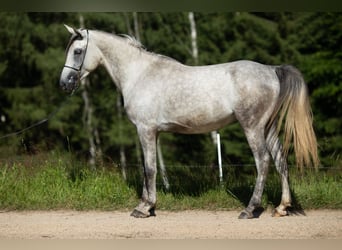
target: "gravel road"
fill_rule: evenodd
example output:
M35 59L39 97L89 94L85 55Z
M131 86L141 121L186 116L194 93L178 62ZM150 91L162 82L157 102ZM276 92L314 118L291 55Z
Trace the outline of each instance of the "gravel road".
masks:
M258 219L242 220L237 219L240 211L183 211L177 212L157 211L157 216L144 219L138 219L131 217L129 212L117 211L106 212L94 211L20 211L0 212L0 239L95 239L216 239L342 239L342 210L313 210L305 211L306 215L296 215L279 218L271 217L271 211L265 211Z

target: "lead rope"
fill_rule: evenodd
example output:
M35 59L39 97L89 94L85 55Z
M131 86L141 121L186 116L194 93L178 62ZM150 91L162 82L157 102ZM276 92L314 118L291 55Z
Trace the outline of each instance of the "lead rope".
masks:
M62 102L60 106L55 110L51 113L45 118L25 128L15 132L4 135L0 137L0 140L6 138L19 135L31 129L47 122L56 115L61 108L67 103L68 103L70 99L76 91L75 88L72 92L64 102ZM78 69L75 68L70 66L64 65L64 67L67 67L75 70L79 72L80 74L81 69L82 69L86 53L88 48L89 38L89 32L90 31L86 30L87 34L87 41L83 59L81 64Z
M18 131L7 134L0 137L0 140L6 138L14 136L17 136L31 129L41 125L47 122L53 118L61 109L63 107L68 103L75 92L74 90L60 105L59 107L58 107L45 118L29 126Z

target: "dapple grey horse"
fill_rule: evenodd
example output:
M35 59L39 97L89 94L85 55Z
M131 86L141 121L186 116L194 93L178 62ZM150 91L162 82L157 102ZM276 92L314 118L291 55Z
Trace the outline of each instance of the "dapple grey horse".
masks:
M312 125L312 115L308 97L308 91L301 74L297 69L290 65L271 66L245 60L206 66L187 66L171 58L147 51L137 40L128 36L120 36L95 30L77 29L65 26L72 35L67 48L66 62L60 77L60 87L70 93L78 87L78 82L99 66L103 65L122 94L124 101L124 107L130 120L136 126L144 156L144 182L141 200L131 215L137 217L148 217L154 214L156 203L156 142L159 133L164 131L188 134L203 133L219 129L235 121L241 124L254 157L257 170L256 184L248 206L241 212L239 218L254 218L253 211L261 205L261 199L271 157L281 177L282 185L281 203L275 210L275 215L282 216L287 214L287 208L292 204L288 180L287 156L289 145L293 142L298 166L319 164L316 139ZM279 137L280 131L284 133L283 147Z

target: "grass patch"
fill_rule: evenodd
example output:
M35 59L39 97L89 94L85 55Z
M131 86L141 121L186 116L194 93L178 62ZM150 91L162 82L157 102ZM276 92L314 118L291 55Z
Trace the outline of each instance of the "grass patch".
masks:
M37 210L62 209L90 210L97 209L102 210L133 209L139 201L141 190L141 176L137 175L137 179L126 182L122 179L120 169L113 167L101 167L95 171L88 168L86 164L74 160L68 155L50 153L44 157L40 157L0 163L0 209ZM247 205L252 194L255 183L255 170L247 171L240 175L238 171L225 171L225 181L223 186L218 183L216 175L212 168L193 171L185 168L185 174L182 173L181 166L176 169L168 171L171 187L169 191L163 190L162 184L158 184L158 195L157 208L163 210L185 210L194 209L217 210L232 210L241 209ZM316 209L321 208L342 209L342 176L341 171L330 172L328 171L314 172L307 170L304 175L295 169L291 169L290 174L290 183L294 207L304 209ZM275 171L271 171L267 180L262 201L263 207L279 205L281 196L281 185L279 176Z
M305 176L295 178L292 173L291 185L292 192L297 202L301 204L303 208L317 209L320 208L338 209L342 209L342 177L341 172L337 174L333 174L324 172L320 173L316 173L308 172Z
M79 163L71 165L66 161L59 159L58 161L46 162L42 165L29 167L16 163L10 166L6 165L1 167L0 172L0 208L5 209L76 209L80 210L97 209L109 210L126 208L136 203L136 196L134 190L128 187L116 171L112 171L103 169L95 171L90 170Z
M231 210L242 209L243 207L242 203L238 200L228 195L226 191L221 188L217 188L205 192L198 196L184 195L179 194L175 195L171 193L159 192L158 197L158 201L157 205L158 209L175 211L182 210L200 209L207 210Z

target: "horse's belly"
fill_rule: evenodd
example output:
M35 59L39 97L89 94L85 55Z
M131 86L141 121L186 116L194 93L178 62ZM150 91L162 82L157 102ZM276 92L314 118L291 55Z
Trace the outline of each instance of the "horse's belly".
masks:
M167 131L180 133L187 134L192 134L205 133L219 129L226 125L235 121L235 117L232 112L231 114L221 117L214 119L209 119L204 115L199 114L196 116L190 115L187 117L180 117L171 121L166 121L161 123L159 127L159 131Z

